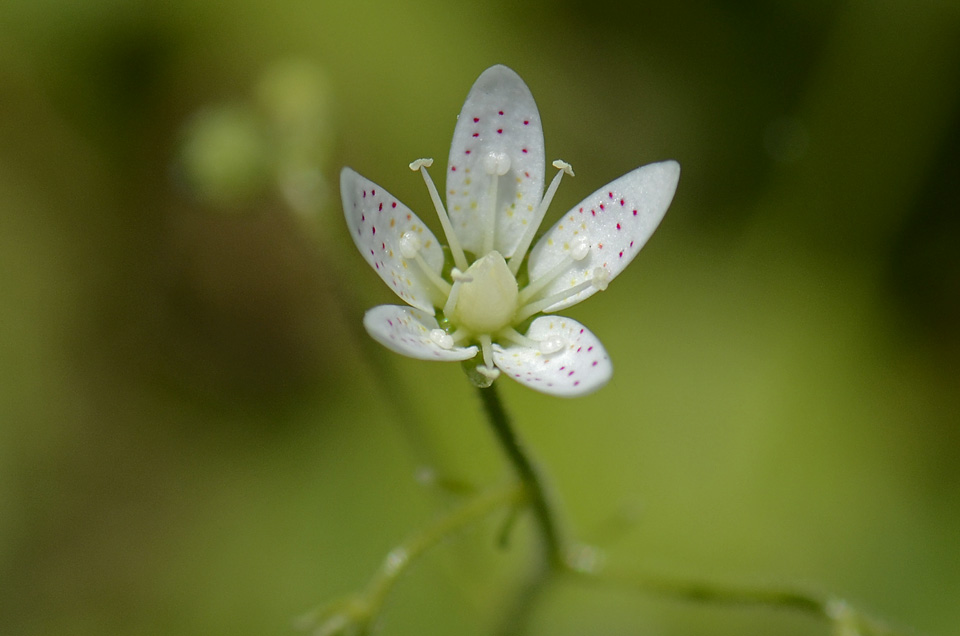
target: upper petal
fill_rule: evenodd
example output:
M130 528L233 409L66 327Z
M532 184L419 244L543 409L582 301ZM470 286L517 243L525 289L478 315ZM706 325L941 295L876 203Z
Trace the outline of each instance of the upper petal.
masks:
M594 270L599 267L605 268L608 281L616 276L627 266L653 233L670 205L678 183L680 167L676 161L670 160L643 166L617 179L588 197L561 218L539 241L530 254L528 265L530 280L534 281L560 263L583 236L590 246L588 255L580 261L573 260L567 270L544 287L537 295L542 298L567 290L592 277ZM593 285L589 287L572 296L548 307L544 311L556 311L586 299L599 289Z
M485 70L471 88L456 125L447 168L447 208L454 229L464 248L479 255L488 226L490 179L498 178L495 212L495 249L508 258L513 254L526 226L534 215L543 193L544 179L544 144L539 112L531 93L519 75L506 66L498 65ZM510 167L501 177L491 176L486 167L491 157L506 158Z
M433 334L440 330L437 322L432 315L409 307L389 305L382 305L371 309L364 315L364 325L370 335L376 340L393 351L409 357L425 360L456 361L469 359L477 354L477 346L444 348Z
M442 248L433 234L412 211L379 186L349 168L344 168L341 173L341 195L346 220L352 238L365 259L398 296L411 305L431 314L437 301L435 288L416 262L403 258L399 241L405 232L413 232L420 241L420 254L427 266L439 275L444 261Z
M561 397L574 397L592 392L602 387L612 376L612 365L606 352L597 337L579 322L561 316L542 316L533 321L526 335L536 342L551 341L554 346L544 349L548 351L560 346L554 353L543 353L540 349L516 345L504 348L494 344L493 357L495 363L506 375L538 391Z

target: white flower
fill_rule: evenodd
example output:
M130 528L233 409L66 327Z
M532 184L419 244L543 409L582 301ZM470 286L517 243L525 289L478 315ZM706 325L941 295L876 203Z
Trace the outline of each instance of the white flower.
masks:
M531 249L524 273L520 267L564 173L573 176L571 166L559 160L552 163L559 170L544 194L544 143L538 110L529 89L515 72L500 64L485 71L473 85L457 121L447 167L447 210L426 170L433 160L415 160L409 168L421 171L434 203L452 256L453 266L446 271L443 248L425 224L407 207L377 185L345 167L341 174L341 192L346 219L355 243L368 263L408 306L382 305L367 311L363 323L372 337L393 351L418 359L457 361L472 359L480 350L483 362L475 368L492 381L501 372L537 390L557 396L580 396L602 387L612 374L612 364L598 339L578 321L554 315L534 316L567 308L601 290L626 267L656 229L672 200L679 177L679 164L670 160L638 168L597 191L565 214ZM525 335L516 330L528 325Z

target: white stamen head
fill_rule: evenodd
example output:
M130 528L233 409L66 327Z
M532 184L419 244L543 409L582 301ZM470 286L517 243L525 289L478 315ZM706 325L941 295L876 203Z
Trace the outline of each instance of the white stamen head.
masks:
M497 379L500 374L500 370L495 367L490 367L486 365L478 365L475 369L485 377L492 381Z
M538 343L538 347L541 353L545 355L557 352L564 348L566 344L565 340L559 335L553 335L542 340Z
M473 280L472 276L469 276L454 266L451 271L451 279L455 282L472 282Z
M609 283L610 275L606 269L602 267L596 267L592 273L591 282L598 290L602 291L606 289Z
M586 236L577 234L571 242L570 251L570 256L576 261L582 261L589 253L591 246Z
M503 176L509 171L511 164L510 158L506 153L498 152L490 152L484 159L484 169L486 173L490 175Z
M418 236L413 231L408 231L403 233L400 239L400 251L403 258L410 259L414 258L421 249L421 242Z
M422 158L416 160L409 164L409 168L413 171L417 171L421 169L421 167L428 168L432 166L433 162L433 158Z
M429 335L432 341L442 348L448 350L453 348L454 344L453 338L442 329L438 328L431 330Z
M556 160L552 162L552 166L559 170L572 177L574 176L574 172L571 165L561 160Z

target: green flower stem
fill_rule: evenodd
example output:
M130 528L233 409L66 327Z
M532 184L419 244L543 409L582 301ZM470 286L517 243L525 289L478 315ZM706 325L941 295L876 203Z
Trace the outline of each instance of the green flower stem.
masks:
M523 484L514 482L501 487L482 492L461 506L435 520L432 524L412 536L402 544L390 552L369 585L366 594L367 599L373 604L379 607L400 576L414 560L456 531L484 517L495 510L503 507L522 504L526 496Z
M798 589L767 587L740 587L709 582L645 576L629 572L593 572L568 568L566 573L587 582L623 590L632 589L638 592L679 601L707 604L757 606L797 611L832 623L836 634L844 636L903 636L902 632L896 631L882 622L864 614L841 599Z
M563 569L566 565L565 553L556 521L548 500L543 483L532 462L514 432L496 388L494 384L486 388L478 388L485 411L502 449L516 472L528 495L530 504L539 528L547 563L553 569Z
M298 626L304 629L310 629L315 636L332 636L336 634L367 635L379 615L389 593L402 575L423 553L437 545L456 531L477 521L494 511L503 507L523 505L528 495L523 483L513 482L506 485L482 492L460 506L438 518L434 522L413 535L389 553L363 592L337 600L298 620Z

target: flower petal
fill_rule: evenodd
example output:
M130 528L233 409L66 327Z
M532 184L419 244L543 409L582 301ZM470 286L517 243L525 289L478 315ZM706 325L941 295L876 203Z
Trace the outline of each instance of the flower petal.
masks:
M368 310L363 318L364 325L371 337L393 351L413 358L425 360L455 361L464 360L474 357L478 350L476 346L464 347L445 347L440 344L440 330L436 319L431 315L413 308L393 305L381 305Z
M533 217L542 197L544 184L544 143L539 113L535 102L525 83L513 70L498 64L483 72L473 86L459 115L452 142L447 171L447 209L454 229L464 248L482 257L484 238L488 232L490 204L488 198L491 178L498 178L494 248L507 258L513 254L526 226ZM510 166L500 177L489 175L488 166L492 157L501 162L501 167Z
M574 397L592 392L602 387L612 376L612 365L606 352L597 337L576 320L558 316L542 316L533 321L526 335L530 339L543 343L540 349L516 345L505 348L494 344L493 358L496 365L504 374L538 391L561 397ZM540 350L550 351L560 346L554 353L544 353Z
M561 262L574 246L585 237L590 247L588 255L581 260L572 262L566 271L546 285L537 295L542 298L568 290L592 277L595 270L602 267L606 272L605 279L609 281L619 274L630 262L651 236L669 207L677 186L680 170L679 164L671 160L643 166L617 179L588 197L561 218L540 240L530 254L528 268L531 284ZM547 307L545 311L556 311L586 299L600 288L590 285L578 293Z
M341 195L345 216L350 233L361 254L393 291L407 303L430 314L434 314L434 303L442 300L437 297L438 291L418 264L412 259L403 258L400 247L401 238L405 232L412 232L420 241L419 253L427 267L437 274L441 272L444 260L442 248L430 230L411 210L379 186L347 167L341 171Z

